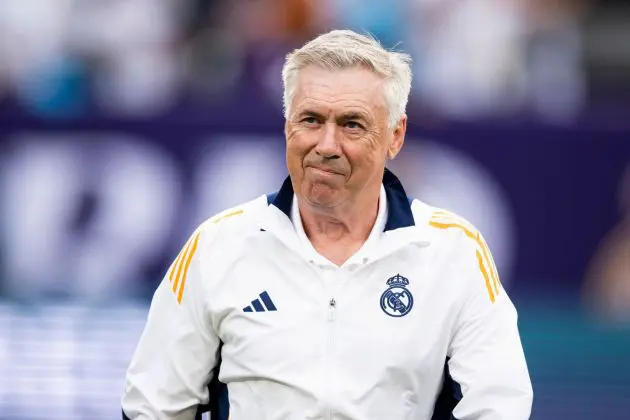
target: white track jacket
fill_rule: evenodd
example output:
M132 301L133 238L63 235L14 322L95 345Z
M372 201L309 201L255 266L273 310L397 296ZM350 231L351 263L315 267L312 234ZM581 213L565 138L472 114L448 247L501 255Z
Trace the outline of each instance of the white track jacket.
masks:
M209 219L194 232L155 292L145 328L128 370L122 405L124 420L193 420L209 409L213 420L333 419L338 420L522 420L529 419L533 393L517 327L517 312L502 287L491 254L481 234L463 218L408 198L399 180L386 169L383 181L377 223L363 248L339 268L314 252L304 234L289 178L278 193L259 198Z

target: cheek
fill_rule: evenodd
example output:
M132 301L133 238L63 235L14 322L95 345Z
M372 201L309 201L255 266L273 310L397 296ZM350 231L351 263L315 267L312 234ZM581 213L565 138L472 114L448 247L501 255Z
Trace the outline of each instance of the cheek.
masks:
M293 175L298 175L302 170L302 163L309 150L308 147L303 138L298 135L294 135L288 138L286 148L286 157L288 168Z
M288 144L286 152L286 158L288 166L291 171L295 171L297 168L301 167L301 163L302 158L300 154L296 148Z
M382 161L384 161L387 151L378 139L369 137L364 139L360 142L355 143L348 152L351 162L356 162L356 166L371 167Z
M310 141L311 142L309 134L305 129L294 128L289 131L287 135L287 147L292 153L297 154L303 153L303 150L308 149Z
M365 147L359 147L355 146L348 147L343 151L351 168L353 178L357 180L366 178L375 166L377 159L373 150Z

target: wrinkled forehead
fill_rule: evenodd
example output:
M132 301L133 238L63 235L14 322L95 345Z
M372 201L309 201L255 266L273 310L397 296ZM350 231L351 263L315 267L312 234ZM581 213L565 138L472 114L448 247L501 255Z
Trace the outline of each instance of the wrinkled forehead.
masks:
M300 71L297 80L291 108L292 113L305 111L305 109L318 112L335 113L342 113L351 108L359 108L371 114L375 119L387 110L383 89L384 79L376 73L362 67L354 67L341 70L331 70L316 66L307 66Z

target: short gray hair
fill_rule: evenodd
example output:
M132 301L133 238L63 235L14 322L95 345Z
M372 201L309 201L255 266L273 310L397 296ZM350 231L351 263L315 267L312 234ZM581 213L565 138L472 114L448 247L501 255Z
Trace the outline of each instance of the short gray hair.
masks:
M411 58L408 54L387 50L374 38L368 35L362 35L349 30L334 30L321 35L287 55L282 72L283 85L284 89L283 102L285 119L289 119L289 111L295 91L297 79L300 70L309 65L313 65L332 70L339 70L357 66L361 66L372 71L384 79L384 96L388 109L388 121L391 128L395 126L405 112L411 87L412 72L411 67Z

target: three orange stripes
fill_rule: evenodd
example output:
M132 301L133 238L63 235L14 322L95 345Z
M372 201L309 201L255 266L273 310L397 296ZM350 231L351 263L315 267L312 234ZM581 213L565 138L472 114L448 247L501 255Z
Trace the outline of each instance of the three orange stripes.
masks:
M183 296L185 286L188 272L192 259L197 249L200 233L199 229L187 242L170 268L167 275L172 286L172 290L176 297L178 303L181 303ZM214 223L217 223L224 219L243 213L243 210L237 210L224 215L220 215L213 220Z
M468 222L454 214L443 211L437 211L433 216L429 223L433 227L444 229L454 228L463 230L465 234L476 242L478 248L476 252L477 259L481 273L485 281L486 288L491 301L494 303L499 292L500 280L490 252L486 243L479 232L474 229Z
M169 281L172 283L172 290L177 298L178 303L181 303L186 282L188 270L192 259L196 251L200 234L200 232L198 232L192 236L186 244L171 267L168 274Z

